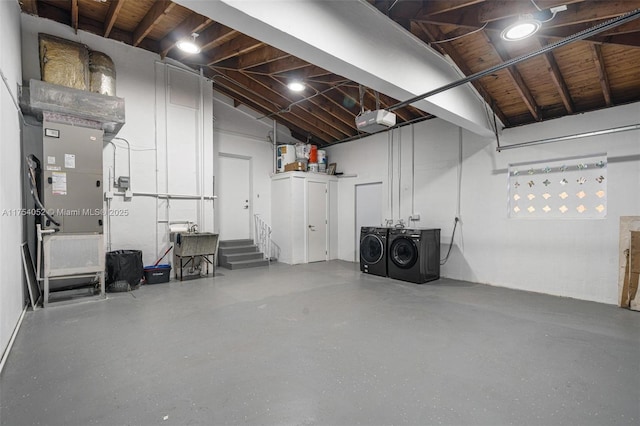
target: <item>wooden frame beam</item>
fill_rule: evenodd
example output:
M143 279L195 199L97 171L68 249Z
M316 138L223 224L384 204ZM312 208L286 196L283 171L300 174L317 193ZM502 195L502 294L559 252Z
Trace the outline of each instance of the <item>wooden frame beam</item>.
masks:
M504 0L494 1L490 3L486 3L480 7L478 15L478 20L482 23L495 21L526 13L534 13L538 11L533 4L528 0L524 1ZM537 0L536 4L540 9L545 10L553 7L583 2L585 0ZM563 14L568 12L560 12Z
M512 81L516 89L533 117L537 121L542 121L542 116L539 107L530 90L524 81L520 73L517 69L515 65L513 65L504 70ZM496 43L487 36L487 40L492 49L502 62L505 62L511 59L501 43Z
M480 81L477 80L471 83L486 103L498 117L505 126L509 126L509 121L506 116L498 106L496 101L486 90ZM473 74L473 71L467 66L465 61L455 48L447 43L432 45L444 55L448 55L466 76ZM446 38L437 27L431 28L422 22L415 22L413 25L422 32L426 38L426 43L431 43L437 40Z
M108 38L112 30L117 19L119 13L121 9L124 4L124 0L112 0L110 5L109 10L105 18L104 24L104 28L103 37Z
M71 25L75 33L77 34L78 28L79 11L78 8L78 0L71 0Z
M606 105L609 107L613 105L610 86L606 69L603 55L601 46L595 43L592 47L594 60L594 64L597 70L601 87Z
M29 14L35 15L38 16L38 4L37 0L20 0L20 2L19 2L21 6L23 11Z
M176 4L168 0L156 0L151 8L144 17L133 32L133 46L138 46L149 33L160 19L166 14L170 12L176 5Z
M575 107L571 95L558 65L552 52L548 52L540 57L545 60L549 74L560 96L564 106L568 114L575 114ZM542 44L538 42L536 47L541 49Z

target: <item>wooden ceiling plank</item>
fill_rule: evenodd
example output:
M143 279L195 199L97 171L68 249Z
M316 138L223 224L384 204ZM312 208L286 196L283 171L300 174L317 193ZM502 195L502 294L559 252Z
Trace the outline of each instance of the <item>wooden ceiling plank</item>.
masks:
M542 117L540 112L540 108L534 98L530 90L524 81L520 73L515 65L510 67L506 68L507 74L512 81L517 91L533 117L537 121L541 121ZM497 43L487 36L487 40L492 49L502 62L506 62L510 59L509 55L504 48L502 43Z
M634 10L640 6L640 2L636 0L622 0L620 1L592 2L583 3L570 8L566 11L558 13L554 19L544 24L545 30L584 23L614 18Z
M486 3L479 8L478 18L481 23L491 22L514 16L521 14L531 14L538 11L530 1L499 0ZM545 10L553 7L583 2L585 0L537 0L536 3L540 9Z
M105 18L104 27L103 37L108 38L117 20L118 15L121 9L124 4L125 0L112 0L110 5L109 10Z
M498 106L496 101L487 91L480 81L477 80L471 83L486 103L492 110L505 126L509 126L510 122L505 114ZM436 48L440 50L444 54L448 55L463 73L466 76L472 75L473 71L468 66L460 53L453 46L448 43L442 44L435 44ZM444 39L444 36L437 27L431 28L422 22L414 23L422 32L427 39L426 42L431 43L434 41Z
M550 74L552 80L558 91L566 110L570 114L575 114L575 107L568 88L553 54L550 51L541 56L547 62L547 69Z
M23 11L29 14L36 15L36 16L39 14L38 9L38 4L37 0L20 0L20 2L19 2L21 6Z
M423 7L418 14L416 18L419 19L429 16L452 11L456 10L484 2L486 0L441 0L439 1L433 1L423 2L425 3Z
M215 90L231 98L234 102L234 106L237 107L241 105L244 105L265 116L269 115L271 112L267 109L255 103L249 95L245 94L241 94L236 90L230 89L227 82L216 86ZM292 136L296 138L295 134L305 135L309 135L310 132L301 128L295 123L286 119L286 117L278 116L274 116L274 119L280 124L284 125L292 132ZM333 139L323 140L319 139L317 136L313 135L311 142L323 146L328 144ZM303 141L307 140L306 136L297 137L298 140Z
M238 59L237 67L243 70L262 65L281 59L291 56L285 52L267 45L266 45L261 48L245 54L241 55Z
M259 48L265 44L246 35L240 35L234 38L230 41L221 45L216 48L214 53L206 58L208 65L212 66L219 62L223 61L230 58L239 56L243 54Z
M600 83L605 101L607 108L613 105L612 101L611 90L602 52L601 46L597 44L593 44L592 48L594 60L594 64L598 73Z
M182 39L189 36L194 33L199 33L202 29L211 24L212 20L204 16L194 13L185 19L165 37L160 42L160 54L163 59L166 56L170 50L174 48L177 42Z
M308 110L318 116L320 120L339 131L345 135L351 135L355 133L354 122L354 117L344 113L342 109L338 108L323 97L319 96L304 95L297 99L292 101L303 101L297 104L304 108L305 103L311 104ZM278 81L285 89L287 88Z
M322 93L320 96L328 102L342 111L341 117L348 117L347 121L343 120L343 121L353 127L356 114L344 104L344 97L340 93L337 87L332 87L332 90L326 90L330 87L336 85L316 82L308 82L307 85L308 85L317 92Z
M253 92L260 94L274 103L281 106L279 110L273 112L279 112L292 102L281 94L274 91L269 87L261 82L250 77L239 71L225 70L224 73L228 76ZM321 122L317 117L305 110L297 106L293 106L288 113L296 117L304 122L314 130L312 133L316 134L321 139L335 139L339 140L343 137L342 133Z
M176 4L168 0L156 0L153 5L141 21L133 32L133 45L138 46L141 42L149 33L160 19L166 14L170 12L176 5Z
M71 25L74 30L74 31L77 35L78 27L78 17L79 13L78 6L78 0L71 0Z

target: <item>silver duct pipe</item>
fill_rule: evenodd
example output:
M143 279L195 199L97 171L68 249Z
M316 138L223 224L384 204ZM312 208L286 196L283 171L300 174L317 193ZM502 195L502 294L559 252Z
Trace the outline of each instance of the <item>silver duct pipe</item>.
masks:
M640 130L640 124L631 125L613 128L570 135L525 142L508 145L497 148L498 153L503 150L550 143L572 140L595 136L622 132L636 130Z
M640 8L597 25L591 28L587 29L548 45L538 50L509 60L483 71L478 72L459 80L453 82L441 87L409 99L392 106L386 110L392 111L409 105L425 98L430 97L453 88L460 86L514 65L576 41L584 39L608 30L636 19L640 17Z

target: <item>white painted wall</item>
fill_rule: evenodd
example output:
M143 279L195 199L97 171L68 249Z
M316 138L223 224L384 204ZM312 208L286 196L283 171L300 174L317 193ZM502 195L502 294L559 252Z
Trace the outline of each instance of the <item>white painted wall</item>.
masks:
M415 187L414 212L422 216L413 226L442 228L442 257L448 247L460 196L459 224L451 257L442 270L442 275L446 277L613 304L617 302L619 216L640 214L640 130L497 152L495 140L480 137L446 123L436 119L415 125ZM507 220L507 168L509 164L591 154L605 152L608 156L608 215L604 220ZM393 132L393 151L389 150L389 134L380 134L328 149L331 162L337 161L339 170L358 177L340 179L340 259L353 261L355 253L353 216L354 184L382 180L387 187L388 198L393 195L387 214L406 221L411 213L412 173L411 127L405 127ZM609 109L506 130L500 139L503 145L639 123L640 119L640 103ZM462 140L462 163L458 161L461 136ZM389 163L393 167L392 180L389 173ZM462 180L458 191L458 171Z
M24 288L20 245L22 241L22 217L4 210L20 209L23 205L20 184L22 167L20 143L20 118L13 99L18 99L18 85L21 81L20 44L20 9L17 1L1 1L0 6L0 68L8 86L0 82L0 132L2 136L0 146L0 306L0 355L4 353L12 333L16 326L24 305Z
M200 117L198 77L178 70L170 64L164 63L153 53L81 31L76 35L70 28L52 21L22 14L23 79L40 79L37 46L37 36L39 32L50 34L86 44L92 49L107 53L114 62L117 74L117 96L125 98L126 123L117 136L127 139L131 145L131 185L134 193L167 193L189 195L214 195L214 181L217 168L218 152L253 157L253 210L270 222L270 186L269 175L272 170L272 146L267 135L273 130L272 120L258 120L248 112L233 106L233 102L221 95L213 96L211 80L204 83L204 120ZM172 199L168 201L152 197L135 195L130 201L118 195L113 199L111 210L127 210L128 217L112 216L112 249L142 249L145 264L153 263L168 247L168 222L187 220L200 223L200 231L218 231L217 219L214 213L214 202L205 201L202 213L198 201ZM115 176L128 175L127 144L115 139L116 149ZM104 176L107 183L109 169L113 164L113 146L106 144L104 151ZM290 140L288 129L278 128L278 140ZM204 141L204 162L200 161L201 140ZM204 183L198 178L201 167L204 171Z
M217 92L214 97L214 149L217 156L223 154L251 159L251 204L252 214L260 216L262 220L271 225L271 187L270 176L273 172L274 149L270 137L273 130L272 120L268 119L258 120L256 114L244 108L234 108L232 100ZM288 130L278 127L277 132L278 141L292 141Z

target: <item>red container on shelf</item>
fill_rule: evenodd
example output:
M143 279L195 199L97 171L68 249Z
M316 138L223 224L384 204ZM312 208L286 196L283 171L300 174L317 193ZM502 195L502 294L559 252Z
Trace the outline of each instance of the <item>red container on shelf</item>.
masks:
M313 145L311 145L309 155L309 163L317 163L318 157L318 151L317 146Z

